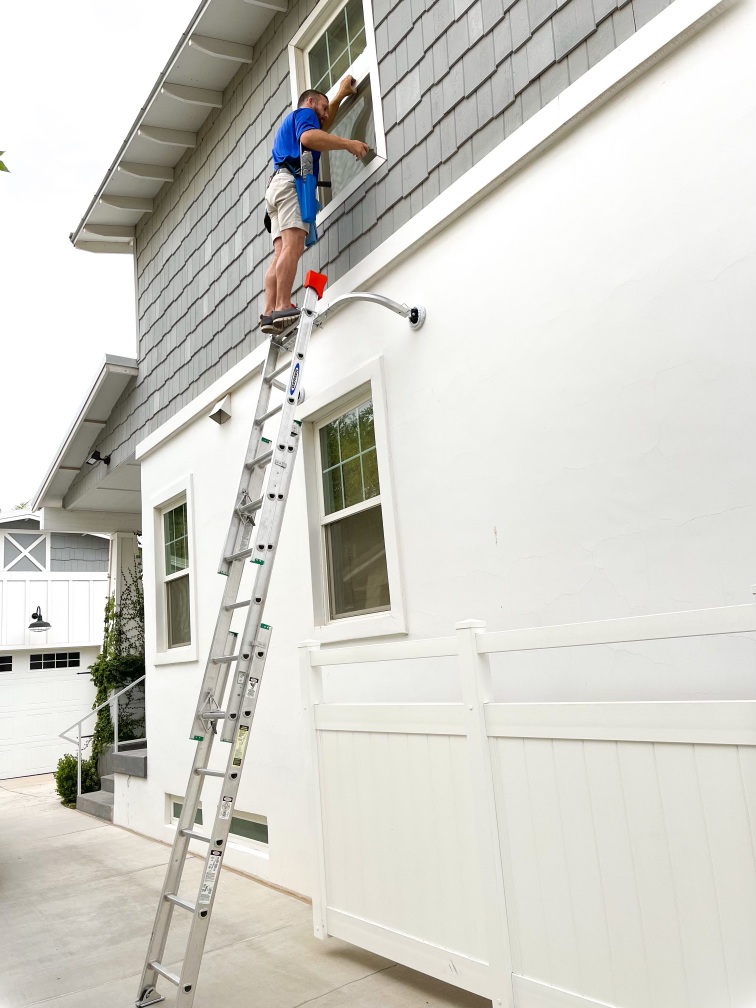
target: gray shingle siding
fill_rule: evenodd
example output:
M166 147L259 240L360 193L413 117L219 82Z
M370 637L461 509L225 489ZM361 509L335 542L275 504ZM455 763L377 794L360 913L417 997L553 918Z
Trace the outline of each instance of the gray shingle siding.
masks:
M357 194L326 221L320 242L305 254L303 266L327 272L332 283L542 107L664 7L670 0L405 0L374 0L373 6L388 159ZM99 444L118 463L132 455L136 444L255 347L261 338L257 326L263 280L270 252L269 237L263 230L261 210L273 131L291 105L287 45L316 2L307 0L273 21L255 48L255 63L241 68L224 93L224 107L211 115L198 135L198 145L177 165L175 183L164 187L137 231L139 375L114 412ZM102 478L98 473L78 476L69 497L87 480Z
M52 533L50 545L50 570L55 571L83 571L108 572L109 542L94 536L66 533Z

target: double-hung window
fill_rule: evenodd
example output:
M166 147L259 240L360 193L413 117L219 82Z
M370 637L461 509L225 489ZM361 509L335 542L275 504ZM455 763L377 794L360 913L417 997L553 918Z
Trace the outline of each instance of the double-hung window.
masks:
M385 161L386 153L373 32L371 0L325 0L319 4L292 41L289 48L293 98L295 104L300 93L309 88L319 90L332 99L336 93L341 80L348 75L356 79L357 95L344 100L330 129L337 136L366 141L372 153L363 161L358 161L346 151L323 152L321 156L320 181L330 182L330 187L320 188L318 197L324 208L320 215L328 214L328 208L337 206Z
M367 398L325 423L319 428L320 460L323 502L321 522L327 579L328 616L332 620L384 611L391 608L375 437L375 430L372 398Z
M166 641L167 649L185 646L191 643L190 608L189 545L187 503L185 501L163 511L162 518L164 558L164 586Z

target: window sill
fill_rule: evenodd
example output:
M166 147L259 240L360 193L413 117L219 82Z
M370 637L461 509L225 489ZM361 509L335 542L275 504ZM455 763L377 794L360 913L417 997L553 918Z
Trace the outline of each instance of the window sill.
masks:
M314 628L314 635L322 643L333 643L393 635L401 635L407 633L405 618L397 613L385 612L381 613L347 618Z
M189 646L173 648L169 650L155 653L153 660L153 664L157 666L162 665L185 663L198 661L197 645L187 645Z
M320 226L354 193L381 167L386 163L386 158L376 154L372 160L367 164L362 172L357 176L329 203L316 215L316 226Z

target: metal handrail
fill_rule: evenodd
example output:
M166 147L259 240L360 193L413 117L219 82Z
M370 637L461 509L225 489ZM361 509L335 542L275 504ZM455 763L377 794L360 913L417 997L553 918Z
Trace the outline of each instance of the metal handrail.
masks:
M113 695L107 700L95 707L79 720L64 730L59 736L70 743L77 745L77 797L82 794L81 783L82 739L91 739L94 735L82 736L81 727L82 723L105 707L112 705L115 700L113 721L114 727L114 752L118 753L118 698L146 679L146 675L143 675ZM78 738L73 738L66 734L74 728L78 728ZM146 739L136 739L128 741L146 741Z

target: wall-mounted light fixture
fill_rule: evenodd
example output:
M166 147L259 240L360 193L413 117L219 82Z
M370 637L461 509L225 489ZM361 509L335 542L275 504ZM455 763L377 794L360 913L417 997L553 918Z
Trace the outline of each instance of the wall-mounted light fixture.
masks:
M29 625L28 629L32 631L45 631L51 628L51 624L43 619L40 606L39 605L31 616L32 621Z
M110 463L111 455L102 456L98 450L95 450L86 461L86 464L91 465L95 465L100 462L102 462L107 465Z

